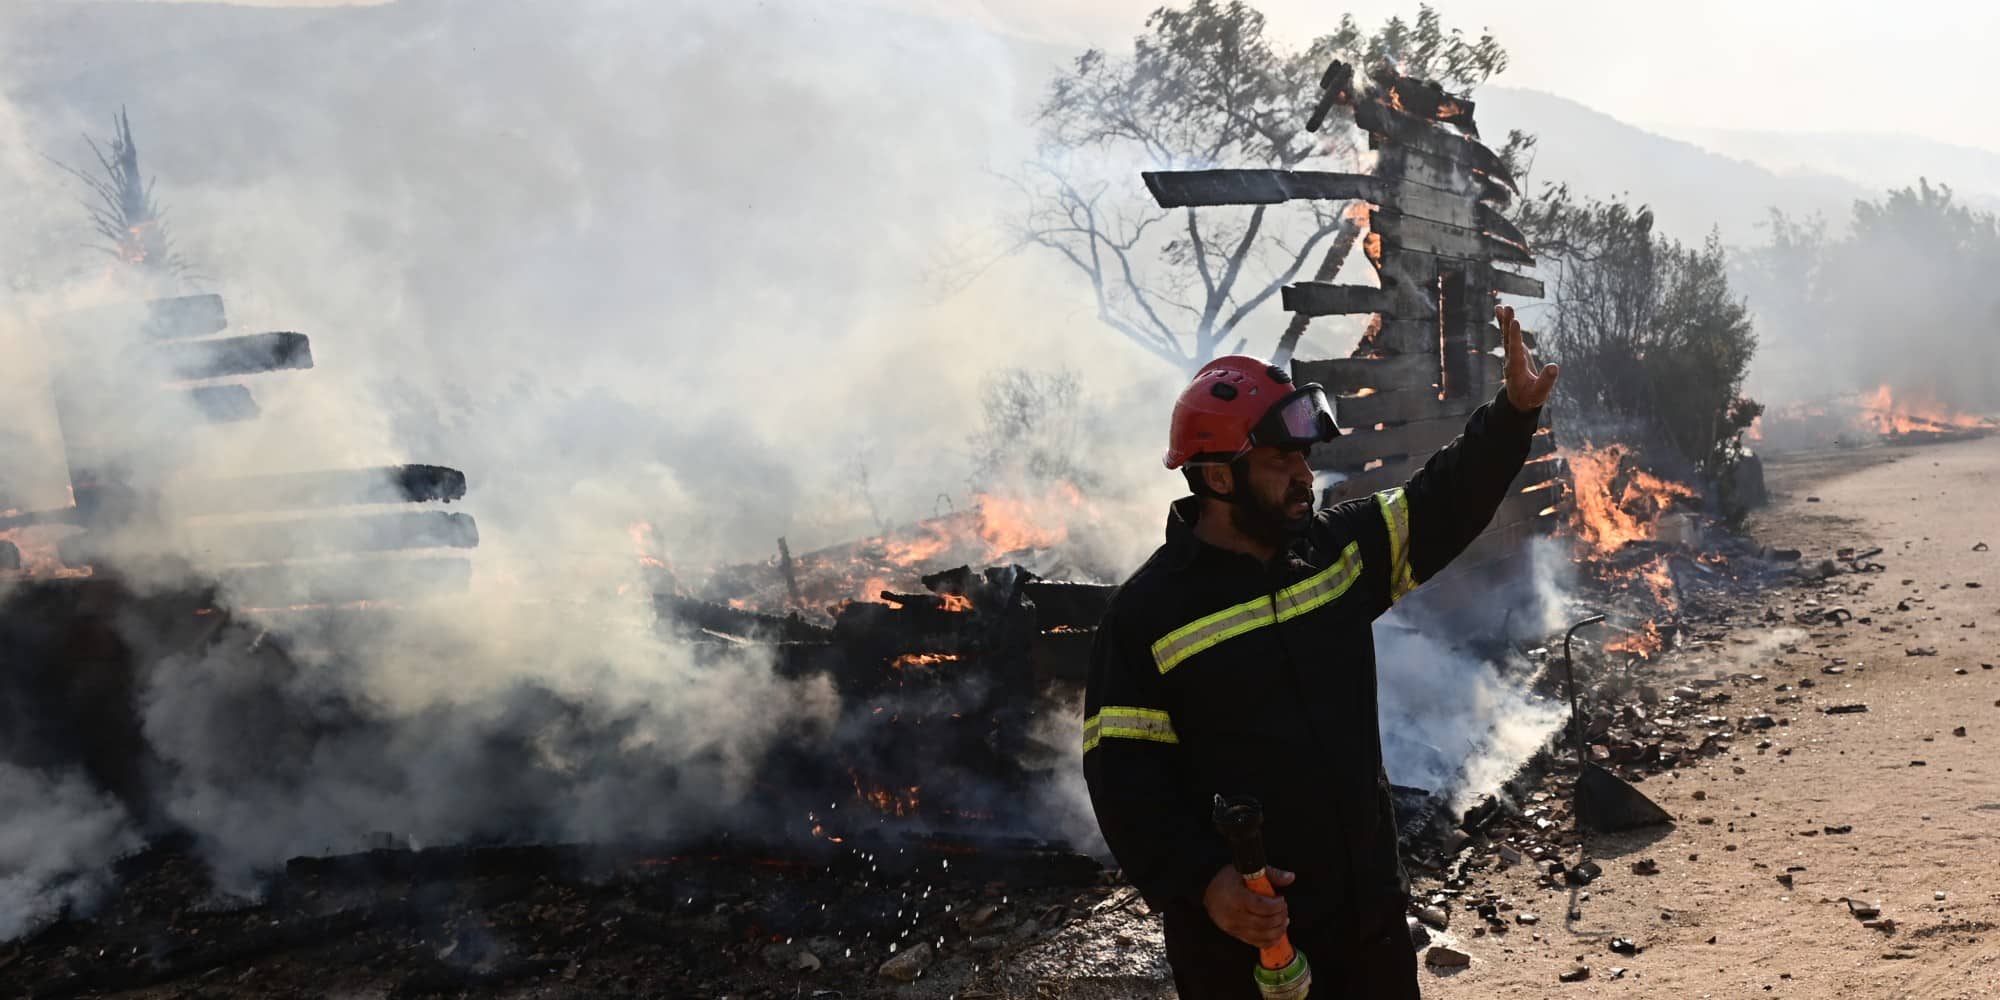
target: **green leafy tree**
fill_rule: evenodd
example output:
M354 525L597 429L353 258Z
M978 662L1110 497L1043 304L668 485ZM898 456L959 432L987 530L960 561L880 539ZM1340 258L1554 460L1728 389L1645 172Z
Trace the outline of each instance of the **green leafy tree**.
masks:
M1358 161L1355 130L1330 127L1317 134L1304 130L1326 66L1336 57L1367 68L1389 62L1406 75L1435 80L1454 92L1466 92L1506 68L1506 53L1490 34L1472 38L1445 26L1433 8L1422 6L1414 20L1392 18L1371 33L1350 17L1302 49L1286 49L1265 38L1263 15L1241 0L1195 0L1182 7L1161 7L1150 16L1128 55L1089 49L1051 83L1037 114L1040 156L1012 178L1024 200L1016 225L1020 243L1058 255L1088 279L1100 321L1163 360L1185 369L1249 342L1239 326L1324 251L1317 279L1328 281L1351 250L1359 228L1342 205L1160 210L1145 196L1138 171L1211 168L1354 169Z
M1549 307L1553 324L1542 336L1551 357L1564 365L1564 385L1556 405L1570 411L1557 425L1588 426L1610 419L1635 424L1686 460L1716 471L1739 454L1738 437L1761 410L1740 392L1757 344L1747 305L1730 287L1728 257L1714 233L1696 247L1657 235L1651 210L1616 200L1576 199L1565 187L1549 187L1520 211L1520 223L1540 255L1542 270L1553 275Z

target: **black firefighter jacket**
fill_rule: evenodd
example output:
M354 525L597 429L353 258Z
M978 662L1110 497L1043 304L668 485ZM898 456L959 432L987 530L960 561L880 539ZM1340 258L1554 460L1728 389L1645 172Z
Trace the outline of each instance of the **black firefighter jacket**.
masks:
M1172 505L1165 544L1118 590L1097 633L1085 700L1084 769L1095 812L1108 845L1131 882L1168 918L1168 933L1209 921L1200 904L1205 886L1230 855L1211 823L1213 795L1251 795L1262 801L1268 862L1298 875L1286 894L1293 925L1351 940L1393 921L1400 930L1406 897L1380 748L1372 622L1419 583L1437 573L1485 528L1527 456L1538 413L1515 411L1503 393L1471 414L1462 436L1435 454L1404 486L1318 510L1304 534L1270 564L1200 542L1191 532L1199 507L1191 496Z

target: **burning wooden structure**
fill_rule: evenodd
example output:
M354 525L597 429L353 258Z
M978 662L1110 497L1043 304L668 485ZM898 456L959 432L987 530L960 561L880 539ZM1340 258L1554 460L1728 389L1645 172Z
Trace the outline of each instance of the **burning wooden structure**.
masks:
M179 560L177 553L199 552L239 606L297 607L416 597L463 588L470 579L470 560L451 552L477 546L478 527L471 516L415 506L462 500L468 487L463 472L439 465L407 465L202 478L178 474L190 461L191 438L137 425L166 418L224 425L258 418L261 411L246 379L262 374L313 367L310 338L299 332L262 332L220 337L229 326L222 298L209 293L59 315L42 323L45 335L62 340L51 382L73 501L67 508L0 514L0 570L50 577L87 575L98 567ZM42 525L80 528L25 560L14 536Z
M1368 204L1364 252L1375 270L1377 285L1303 281L1283 288L1284 307L1300 317L1367 314L1373 317L1353 357L1292 361L1297 380L1321 383L1333 395L1346 435L1312 450L1311 462L1316 471L1342 477L1324 490L1326 503L1338 502L1403 483L1435 450L1457 437L1469 412L1493 397L1501 384L1500 332L1490 319L1497 294L1540 298L1542 282L1507 268L1535 263L1524 236L1501 213L1518 191L1505 161L1479 140L1472 101L1380 67L1359 90L1351 66L1335 61L1322 80L1322 104L1307 127L1317 129L1333 106L1348 107L1377 155L1371 173L1226 169L1145 173L1144 180L1161 208L1273 204L1295 199L1353 199ZM1460 564L1477 564L1515 550L1527 539L1555 529L1568 471L1546 426L1535 438L1529 460L1491 524Z

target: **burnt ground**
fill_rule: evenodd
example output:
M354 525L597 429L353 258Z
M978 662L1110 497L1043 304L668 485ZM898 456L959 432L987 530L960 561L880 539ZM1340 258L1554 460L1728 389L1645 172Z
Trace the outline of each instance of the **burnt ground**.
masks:
M2000 548L2000 519L1991 514L2000 438L1941 446L1867 449L1772 463L1775 504L1749 525L1754 539L1805 553L1778 585L1721 590L1669 631L1678 647L1594 689L1591 735L1604 757L1680 820L1672 831L1590 838L1604 875L1575 888L1558 872L1577 857L1564 802L1570 770L1558 759L1508 791L1518 807L1492 817L1417 868L1421 902L1435 902L1433 939L1469 955L1468 968L1424 971L1426 996L1985 996L2000 979L2000 897L1987 830L2000 811L2000 769L1980 744L1999 735L2000 657L2000 553L1971 551L1979 540ZM1156 921L1129 889L1088 860L1042 844L886 837L806 850L725 842L667 850L640 846L395 849L291 862L255 901L216 894L182 845L163 845L123 862L120 888L92 915L59 922L0 949L0 996L250 997L593 996L782 997L1171 997ZM1842 547L1886 549L1822 577L1816 569ZM1879 907L1878 927L1865 927L1842 899ZM1557 978L1581 963L1590 977L1564 985ZM1857 703L1868 710L1828 716L1817 709ZM1653 859L1657 875L1632 872L1640 859Z
M1526 865L1502 866L1489 845L1474 845L1467 895L1499 897L1510 932L1498 936L1453 901L1451 940L1472 959L1465 969L1424 971L1425 995L1439 998L1581 996L1660 997L1907 997L1943 1000L2000 994L2000 842L1992 836L2000 805L2000 580L2000 439L1825 454L1771 463L1774 505L1752 518L1749 530L1772 544L1804 549L1804 567L1842 547L1882 547L1879 572L1849 573L1766 592L1753 608L1768 634L1664 659L1656 668L1659 685L1751 672L1763 683L1723 685L1731 700L1709 709L1735 723L1768 714L1774 725L1737 738L1730 750L1640 785L1679 821L1672 831L1591 838L1605 875L1574 891ZM1636 875L1633 862L1653 859L1658 874ZM1506 919L1520 911L1543 918L1529 927ZM1580 964L1590 969L1586 980L1560 982ZM1829 714L1827 708L1857 705L1866 710Z

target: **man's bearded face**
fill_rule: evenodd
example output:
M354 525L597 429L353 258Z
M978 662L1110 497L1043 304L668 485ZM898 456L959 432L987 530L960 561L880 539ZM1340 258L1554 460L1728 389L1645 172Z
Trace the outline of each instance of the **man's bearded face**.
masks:
M1234 502L1228 508L1232 526L1245 535L1267 545L1279 547L1304 530L1313 512L1312 474L1302 450L1282 450L1271 447L1256 447L1232 468Z

